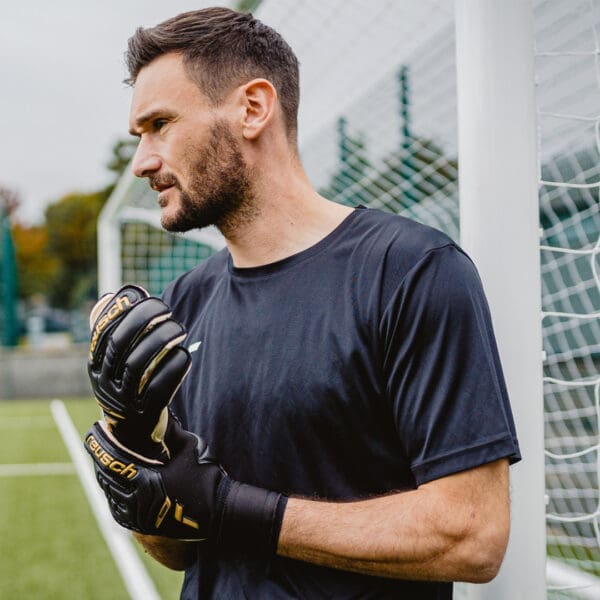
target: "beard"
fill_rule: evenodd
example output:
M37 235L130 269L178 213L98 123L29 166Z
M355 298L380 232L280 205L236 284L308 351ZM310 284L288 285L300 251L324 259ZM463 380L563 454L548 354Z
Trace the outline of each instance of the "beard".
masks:
M164 229L173 232L182 232L216 225L224 235L235 228L240 222L249 220L255 212L248 169L233 135L225 122L219 120L210 130L208 142L201 148L192 148L195 158L187 170L191 174L188 186L185 190L175 176L163 176L160 181L172 185L179 191L178 208L172 215L162 215L161 222ZM159 182L159 176L154 179Z

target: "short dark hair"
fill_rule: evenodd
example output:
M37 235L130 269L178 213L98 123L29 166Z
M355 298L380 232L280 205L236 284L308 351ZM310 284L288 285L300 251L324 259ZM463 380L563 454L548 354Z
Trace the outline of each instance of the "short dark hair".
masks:
M297 116L299 101L299 74L298 61L293 51L279 33L256 19L250 14L219 7L214 7L182 13L151 28L138 28L129 41L125 58L129 73L128 84L134 85L141 69L160 56L174 51L182 55L186 71L212 103L217 104L235 87L257 77L268 79L275 87L281 104L288 138L295 141L297 134Z

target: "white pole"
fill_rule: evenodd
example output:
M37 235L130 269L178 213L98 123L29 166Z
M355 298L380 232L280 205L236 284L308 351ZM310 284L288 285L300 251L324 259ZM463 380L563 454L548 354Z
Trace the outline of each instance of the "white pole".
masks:
M119 222L115 219L109 217L98 220L98 289L99 295L119 289L122 285L120 267L121 235Z
M490 600L545 599L545 533L541 308L539 253L538 178L534 84L534 44L532 5L530 0L456 0L456 25L461 243L478 266L490 304L524 460L511 470L512 524L509 546L500 574L492 583L482 586L468 586L468 597Z
M98 271L98 287L99 295L119 289L122 285L121 270L121 223L118 213L130 188L134 185L136 180L129 166L121 177L99 216L97 227Z

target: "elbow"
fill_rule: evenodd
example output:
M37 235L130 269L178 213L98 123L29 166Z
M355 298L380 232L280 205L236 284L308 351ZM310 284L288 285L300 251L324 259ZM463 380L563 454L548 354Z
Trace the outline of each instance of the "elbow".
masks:
M496 523L487 524L478 532L465 540L463 548L463 572L459 580L471 583L488 583L496 577L502 564L507 547L509 530L507 526Z
M418 556L418 565L415 571L408 573L409 578L438 581L465 582L479 584L488 583L496 577L499 571L505 554L508 537L508 528L501 523L486 523L467 529L461 528L455 523L446 523L446 527L438 532L437 544L428 545L426 552ZM397 571L393 576L407 577L406 565L399 559L395 564Z
M438 530L438 547L424 560L435 570L434 577L440 580L481 584L489 582L495 578L500 570L508 542L510 522L507 510L491 514L487 512L478 514L477 510L470 509L458 517L446 520Z
M491 557L485 557L484 559L477 561L473 561L473 564L469 565L469 571L466 577L461 579L466 582L481 584L488 583L494 579L498 573L502 562L502 557L493 556Z

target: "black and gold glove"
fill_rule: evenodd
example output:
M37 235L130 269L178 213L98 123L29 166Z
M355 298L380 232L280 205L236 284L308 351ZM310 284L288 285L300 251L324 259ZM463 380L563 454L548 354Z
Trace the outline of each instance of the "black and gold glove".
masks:
M232 552L275 553L287 498L281 494L232 480L210 454L207 444L197 436L182 429L178 422L171 416L166 434L166 442L172 452L168 462L146 458L127 449L115 439L102 421L96 422L85 436L85 448L93 459L97 479L107 498L112 515L118 523L127 528L142 533L184 540L205 540L208 548Z
M88 373L94 394L103 411L108 428L121 444L147 457L163 458L169 454L164 442L168 413L166 408L188 372L191 362L189 353L180 345L186 337L184 327L173 319L169 307L158 298L152 297L140 286L124 285L117 293L104 295L92 310L90 317L91 339L88 363Z

